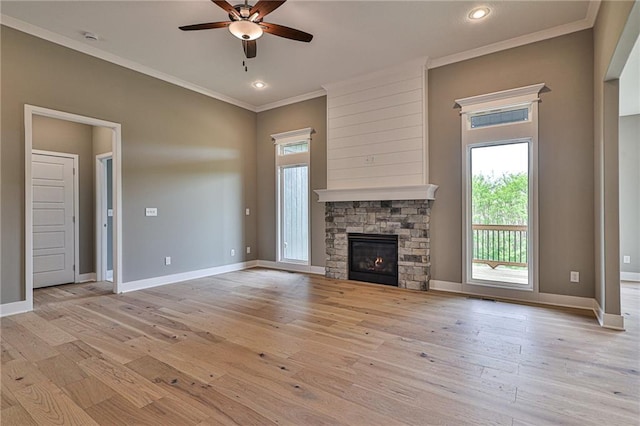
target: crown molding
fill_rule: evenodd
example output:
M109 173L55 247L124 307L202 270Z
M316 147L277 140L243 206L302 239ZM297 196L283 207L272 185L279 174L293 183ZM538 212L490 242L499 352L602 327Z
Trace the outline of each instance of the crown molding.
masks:
M167 82L218 100L258 113L326 95L328 90L355 81L360 82L364 79L379 77L391 73L395 67L389 68L347 80L322 85L323 89L257 106L236 99L153 69L149 67L107 52L68 37L60 35L23 21L0 13L0 24L51 42ZM590 0L585 19L533 33L443 57L431 59L427 57L421 57L403 64L404 68L409 64L421 65L430 69L482 56L579 31L593 27L602 0Z
M68 37L60 35L31 24L0 13L0 24L51 42L109 62L170 83L215 99L255 112L257 107L241 101L172 76L153 69L149 67L104 51Z
M431 59L428 64L429 69L435 68L475 58L497 52L510 49L580 31L593 27L600 5L600 0L590 1L586 15L584 19L565 24L533 33L498 42L488 45L443 57Z
M324 96L326 96L326 91L323 89L319 90L296 96L288 98L278 101L270 103L255 107L254 111L258 113L265 111L300 102Z

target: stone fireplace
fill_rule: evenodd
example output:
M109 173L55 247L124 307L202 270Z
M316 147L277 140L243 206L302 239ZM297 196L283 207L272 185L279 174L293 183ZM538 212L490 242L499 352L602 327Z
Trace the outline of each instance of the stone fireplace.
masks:
M348 234L384 234L397 236L398 250L397 265L398 287L419 290L428 290L430 277L430 262L429 229L431 201L424 199L419 200L371 201L326 201L325 214L327 263L325 269L327 278L349 279L348 269L349 255Z

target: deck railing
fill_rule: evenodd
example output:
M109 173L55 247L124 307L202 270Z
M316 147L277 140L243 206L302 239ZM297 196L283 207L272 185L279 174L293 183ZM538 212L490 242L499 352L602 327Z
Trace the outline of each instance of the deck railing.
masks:
M473 238L473 262L478 263L487 264L493 269L500 265L526 267L528 256L527 249L528 245L527 240L527 226L519 225L486 225L472 224Z

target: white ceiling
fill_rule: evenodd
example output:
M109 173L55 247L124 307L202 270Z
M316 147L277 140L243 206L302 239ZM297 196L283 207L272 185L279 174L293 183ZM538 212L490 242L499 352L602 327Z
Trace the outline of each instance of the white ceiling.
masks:
M197 23L228 20L228 15L211 1L3 1L1 23L45 37L77 49L201 91L251 109L260 110L289 98L300 97L322 90L322 85L350 78L420 57L428 57L444 63L465 57L463 53L474 49L486 52L592 26L597 4L586 1L335 1L290 0L266 17L265 21L297 28L315 35L310 44L292 41L267 34L258 40L258 58L247 60L248 72L241 66L244 59L241 43L225 29L185 32L178 30L178 26ZM472 7L489 6L491 13L484 21L470 22L467 17ZM100 36L97 42L86 41L82 35L87 30ZM266 81L268 88L256 90L250 84L256 80Z

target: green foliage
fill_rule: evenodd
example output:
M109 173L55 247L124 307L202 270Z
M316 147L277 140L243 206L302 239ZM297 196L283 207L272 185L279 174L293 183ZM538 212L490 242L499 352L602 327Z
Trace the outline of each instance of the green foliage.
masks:
M526 173L516 173L512 174L504 174L500 176L474 175L472 179L473 224L516 225L527 225L528 197L528 177Z
M528 208L528 177L526 173L515 173L498 176L476 175L472 178L473 224L480 225L520 225L527 226ZM518 263L527 263L527 231L503 230L473 230L473 249L474 259Z

